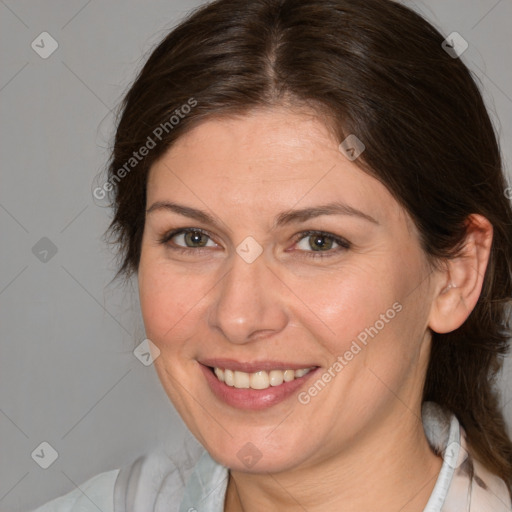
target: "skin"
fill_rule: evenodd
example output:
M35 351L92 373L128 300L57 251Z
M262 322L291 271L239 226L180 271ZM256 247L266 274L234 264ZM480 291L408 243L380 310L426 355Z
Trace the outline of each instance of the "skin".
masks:
M446 333L462 325L479 298L493 231L484 217L471 216L466 253L437 271L430 267L420 246L416 228L404 210L382 184L359 169L339 151L338 144L323 122L311 112L278 107L237 117L206 120L178 140L151 169L147 189L147 208L159 201L169 201L200 209L215 217L215 226L160 208L147 213L138 276L141 305L147 336L161 351L154 364L163 387L190 430L217 461L231 469L225 511L290 510L324 510L422 512L443 463L429 448L421 422L421 396L428 360L432 329ZM197 360L219 356L240 361L280 360L328 369L366 327L372 326L397 301L403 309L305 406L295 396L262 411L245 411L231 407L214 397L201 371ZM374 218L378 224L351 215L325 215L273 229L274 218L283 211L323 204L340 200ZM351 247L340 250L335 242L321 253L327 256L312 258L311 236L298 239L305 230L318 230L349 240ZM206 248L188 241L189 252L181 253L171 247L188 247L182 234L163 244L158 241L172 229L189 227L206 230ZM264 251L250 264L236 253L236 248L248 235L254 238ZM250 469L236 455L248 441L255 445L263 457Z

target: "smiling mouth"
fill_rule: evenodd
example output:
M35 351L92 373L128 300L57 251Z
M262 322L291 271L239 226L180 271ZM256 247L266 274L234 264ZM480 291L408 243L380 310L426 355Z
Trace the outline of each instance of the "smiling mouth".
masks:
M216 367L209 367L220 382L222 382L228 386L240 389L247 389L264 390L272 387L276 387L286 383L303 377L317 367L312 367L294 370L293 369L281 370L275 370L267 371L263 370L250 373Z

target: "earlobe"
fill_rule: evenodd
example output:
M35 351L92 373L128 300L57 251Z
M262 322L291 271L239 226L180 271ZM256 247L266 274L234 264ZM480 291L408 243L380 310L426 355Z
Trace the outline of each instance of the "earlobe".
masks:
M447 333L457 329L464 323L474 308L480 295L491 250L493 231L491 223L484 217L478 214L468 215L465 243L459 255L447 261L445 270L438 273L438 283L435 291L428 325L432 331L439 333Z

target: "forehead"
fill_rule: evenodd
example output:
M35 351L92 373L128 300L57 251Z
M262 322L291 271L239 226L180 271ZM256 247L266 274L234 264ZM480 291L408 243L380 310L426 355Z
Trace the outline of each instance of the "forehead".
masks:
M224 210L243 206L261 214L274 211L276 207L290 208L296 205L303 207L333 201L342 201L381 219L401 216L403 212L396 201L382 183L363 171L339 150L339 144L329 129L314 112L298 112L279 107L278 109L254 111L246 115L233 117L212 118L202 122L177 140L171 148L152 167L148 181L148 202L184 198L198 207L209 206Z
M227 163L222 173L212 175L218 178L230 177L232 179L259 177L266 172L272 178L278 171L280 175L286 173L295 178L300 168L321 157L325 161L328 153L337 153L337 144L325 125L313 113L306 111L299 112L281 108L256 110L244 115L216 117L205 120L177 140L165 156L170 161L182 161L186 159L193 167L209 168ZM254 173L257 168L259 174Z

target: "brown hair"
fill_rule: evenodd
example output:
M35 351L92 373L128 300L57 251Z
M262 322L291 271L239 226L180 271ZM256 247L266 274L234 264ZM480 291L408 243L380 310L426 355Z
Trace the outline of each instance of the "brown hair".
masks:
M477 86L460 58L453 58L442 48L443 35L411 9L389 0L219 0L197 9L156 47L123 100L109 170L109 180L113 194L114 217L108 231L120 248L119 275L131 276L138 268L145 217L146 181L149 168L178 138L207 117L247 113L250 109L286 104L312 106L328 120L340 142L350 134L357 134L367 148L355 163L382 182L410 215L419 230L421 246L434 265L457 255L464 241L467 216L475 212L486 217L494 228L494 237L481 295L475 308L461 328L447 334L432 333L432 346L423 399L437 402L455 413L466 430L473 453L490 471L502 477L512 489L512 448L494 384L508 346L510 327L508 311L512 294L512 208L505 194L506 187L496 135ZM151 146L144 159L131 160L138 148Z

